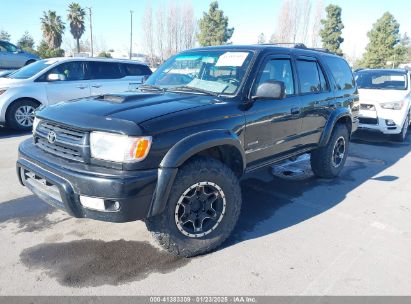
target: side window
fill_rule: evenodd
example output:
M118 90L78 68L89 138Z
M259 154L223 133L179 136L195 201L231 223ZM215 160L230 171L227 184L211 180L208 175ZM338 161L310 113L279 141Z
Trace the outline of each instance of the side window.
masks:
M297 69L300 83L301 93L317 93L321 91L321 84L319 70L316 61L301 60L297 60Z
M282 81L284 82L285 86L286 95L292 95L295 93L293 75L290 60L286 59L274 59L267 62L263 69L260 73L256 88L261 84L269 80Z
M84 66L83 62L67 62L59 65L55 67L45 74L47 75L44 76L44 80L47 80L47 76L50 74L56 74L63 75L62 79L60 80L65 81L76 81L83 80L85 79L85 75Z
M127 76L140 76L151 75L152 73L150 69L149 71L149 68L143 65L135 64L123 64L123 67Z
M93 79L119 79L124 77L124 76L120 69L120 65L118 63L112 62L100 62L94 61L90 62L89 61L90 73L90 78Z
M6 52L7 51L3 43L0 43L0 52Z
M349 66L345 60L341 58L337 57L326 56L324 59L330 69L337 86L337 90L346 90L351 89L355 87L355 81L351 70Z
M2 46L5 50L5 51L10 52L17 52L17 47L10 43L4 42Z

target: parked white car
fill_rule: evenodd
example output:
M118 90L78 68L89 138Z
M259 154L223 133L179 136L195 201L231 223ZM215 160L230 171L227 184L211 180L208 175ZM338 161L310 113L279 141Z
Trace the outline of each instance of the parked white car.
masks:
M15 129L28 130L32 127L35 109L41 105L45 106L64 101L75 99L134 90L152 73L147 65L133 61L96 58L52 58L38 61L22 68L4 78L0 78L0 124L8 126Z
M406 70L392 69L365 69L356 72L355 76L359 90L360 102L360 121L359 128L380 132L393 135L397 141L404 141L406 137L410 124L411 112L411 83L410 72Z

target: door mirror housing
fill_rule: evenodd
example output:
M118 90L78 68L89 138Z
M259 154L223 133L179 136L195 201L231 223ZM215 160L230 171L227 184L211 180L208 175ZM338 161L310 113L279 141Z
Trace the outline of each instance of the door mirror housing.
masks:
M263 83L258 86L255 96L252 97L253 100L262 99L283 99L285 96L285 86L284 82L280 81L269 80L269 81Z
M64 74L58 74L52 73L47 76L47 80L52 82L57 81L62 81L66 80L66 78Z

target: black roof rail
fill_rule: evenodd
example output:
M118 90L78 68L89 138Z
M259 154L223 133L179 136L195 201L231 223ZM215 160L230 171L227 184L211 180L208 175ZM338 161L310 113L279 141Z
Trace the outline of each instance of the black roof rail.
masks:
M268 45L279 46L301 49L311 50L325 53L334 54L335 54L328 49L326 48L311 48L307 47L304 43L297 43L283 42L279 42L277 43L273 43L261 44L264 45Z

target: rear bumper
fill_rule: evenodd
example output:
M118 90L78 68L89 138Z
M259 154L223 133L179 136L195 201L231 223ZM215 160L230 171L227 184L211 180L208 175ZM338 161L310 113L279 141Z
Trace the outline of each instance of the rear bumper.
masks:
M17 163L17 172L20 182L40 198L51 205L64 210L73 216L81 218L90 218L103 221L116 222L126 222L147 218L150 209L157 181L158 170L132 171L121 171L67 161L44 152L34 145L30 138L21 144L19 148L19 157ZM114 211L103 211L86 208L80 203L80 195L88 197L104 199L105 203L118 202L119 208Z

